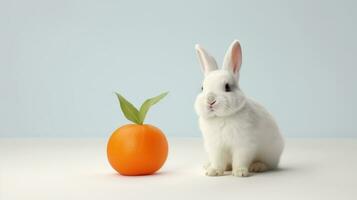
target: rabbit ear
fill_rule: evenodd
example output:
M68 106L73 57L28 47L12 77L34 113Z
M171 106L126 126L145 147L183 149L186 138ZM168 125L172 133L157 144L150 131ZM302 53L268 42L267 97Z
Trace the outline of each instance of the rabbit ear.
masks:
M235 75L237 75L239 72L242 62L242 53L240 44L238 40L235 40L230 46L225 55L223 63L223 69L229 70L230 71Z
M196 44L195 47L200 63L202 67L202 69L205 75L206 75L211 71L217 70L218 68L218 66L214 58L207 53L200 45Z

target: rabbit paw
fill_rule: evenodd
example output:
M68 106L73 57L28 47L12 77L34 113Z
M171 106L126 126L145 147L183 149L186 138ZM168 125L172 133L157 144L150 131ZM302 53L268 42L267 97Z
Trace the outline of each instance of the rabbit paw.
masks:
M268 167L267 169L267 165L261 162L255 162L251 164L249 168L249 172L262 172L267 171Z
M248 168L242 167L238 168L233 169L232 174L233 176L242 177L248 177L250 175L249 172Z
M224 174L224 170L221 170L213 168L210 166L206 168L206 170L205 174L208 176L222 176Z

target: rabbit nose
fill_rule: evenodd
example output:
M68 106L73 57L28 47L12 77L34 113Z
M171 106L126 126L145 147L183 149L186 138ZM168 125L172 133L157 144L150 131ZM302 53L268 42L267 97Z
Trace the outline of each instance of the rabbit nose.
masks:
M209 105L213 105L216 101L214 96L213 95L209 95L207 98L207 102Z
M216 102L216 100L213 101L208 103L210 104L208 105L212 105L211 106L215 104Z

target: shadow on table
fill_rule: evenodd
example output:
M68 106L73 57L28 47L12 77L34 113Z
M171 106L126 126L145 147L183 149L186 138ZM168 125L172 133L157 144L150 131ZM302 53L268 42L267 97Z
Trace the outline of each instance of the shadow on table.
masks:
M113 178L121 178L125 179L129 178L133 179L147 179L161 177L169 177L173 175L177 175L183 173L178 171L172 170L162 170L164 171L159 171L153 174L149 175L144 175L128 176L122 175L116 172L105 174ZM259 173L251 173L252 176L259 176L259 177L263 176L267 176L274 175L274 176L283 175L287 174L300 172L305 171L305 168L297 167L292 167L288 166L290 167L281 167L277 168L277 169ZM184 175L189 175L197 177L198 176L205 176L203 170L202 173L188 173ZM231 171L226 171L223 176L232 176L232 175Z
M135 175L131 176L123 175L120 174L115 172L107 174L108 176L115 177L130 177L128 178L133 177L141 178L150 177L158 177L170 175L174 174L176 172L170 171L160 171L153 174L143 175Z
M279 174L283 173L287 173L291 172L296 171L296 168L290 167L279 167L279 168L272 170L267 171L262 173L256 173L259 174L270 174L268 173L272 174L279 173Z

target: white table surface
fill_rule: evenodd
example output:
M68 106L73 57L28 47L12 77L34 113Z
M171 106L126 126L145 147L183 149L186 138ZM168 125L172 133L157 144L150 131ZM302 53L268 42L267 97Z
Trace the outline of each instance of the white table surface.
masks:
M221 177L207 177L203 175L202 166L206 159L201 139L169 139L170 146L169 159L159 173L151 176L127 177L116 174L108 163L106 157L106 139L0 139L0 200L34 199L38 200L47 199L87 199L119 200L130 199L217 199L272 199L276 200L283 199L325 199L357 199L357 139L288 139L281 163L281 168L276 171L257 174L247 178L241 178L228 175Z

